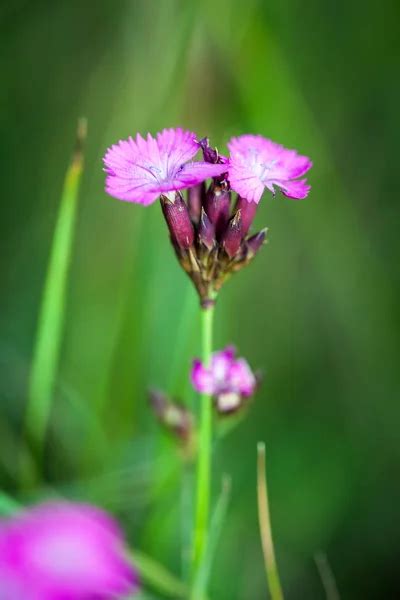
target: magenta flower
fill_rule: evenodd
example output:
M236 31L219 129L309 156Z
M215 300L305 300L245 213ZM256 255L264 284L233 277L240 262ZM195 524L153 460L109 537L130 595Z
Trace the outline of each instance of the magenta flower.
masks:
M244 135L230 139L228 145L230 152L229 179L231 188L243 198L258 203L266 186L273 193L275 193L274 186L279 187L284 195L293 199L302 199L306 197L310 189L306 179L297 179L306 173L312 166L312 162L308 157L299 155L295 150L289 150L274 142L259 135Z
M92 506L64 502L40 505L0 524L0 600L95 600L107 600L123 598L137 590L138 584L137 577L125 554L122 535L117 525L107 514Z
M175 129L165 129L154 138L149 133L146 140L138 133L135 139L123 140L107 149L104 159L106 178L106 190L110 195L119 199L147 205L155 201L160 195L190 187L200 183L208 178L220 175L228 169L225 165L192 160L201 147L194 133L177 128Z
M213 353L211 360L210 366L206 367L200 360L194 359L191 376L193 386L198 392L210 394L216 397L217 407L221 412L230 412L238 407L241 403L242 398L248 398L253 394L256 388L257 381L255 376L244 358L235 359L235 350L232 346L228 346L223 350Z

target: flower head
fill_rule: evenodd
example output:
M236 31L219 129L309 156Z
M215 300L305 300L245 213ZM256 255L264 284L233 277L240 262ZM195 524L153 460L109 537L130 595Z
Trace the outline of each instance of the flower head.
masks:
M146 140L138 133L135 139L122 140L108 149L104 158L105 170L107 174L106 183L106 192L119 199L147 205L152 203L160 196L199 184L206 179L220 175L226 170L226 165L220 164L213 164L201 161L193 162L194 157L201 147L194 133L178 128L174 129L165 129L154 137L148 134Z
M244 358L235 358L235 350L232 346L228 346L223 350L213 353L210 364L207 368L200 360L194 359L191 376L193 386L198 392L210 394L216 398L217 404L217 408L222 412L230 412L238 407L241 403L242 398L247 398L254 394L257 385L257 381L255 376Z
M299 155L295 150L290 150L260 135L244 135L230 139L228 146L230 152L229 175L229 181L232 189L249 201L258 203L266 186L273 194L275 191L274 186L280 188L283 194L292 199L302 199L306 197L310 189L306 179L297 179L306 173L312 166L312 162L308 157Z
M116 523L107 515L100 510L92 506L60 502L40 505L9 520L0 523L0 598L8 600L80 600L121 598L137 590L137 577L124 554L123 537Z

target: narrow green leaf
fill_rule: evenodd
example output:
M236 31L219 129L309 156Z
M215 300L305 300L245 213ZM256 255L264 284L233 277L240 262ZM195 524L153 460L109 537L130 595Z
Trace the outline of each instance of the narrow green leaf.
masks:
M83 157L82 148L86 135L86 121L82 118L78 124L76 144L76 148L66 175L50 254L39 317L29 382L28 401L25 418L26 433L34 443L40 458L42 451L51 409L52 394L57 370L64 322L66 289L75 227L78 195L83 167Z
M139 573L143 582L156 590L163 595L176 599L183 599L188 597L188 590L185 584L180 581L176 576L172 574L162 565L150 557L138 551L133 551L131 555L133 562Z
M209 530L208 541L204 555L191 590L191 600L198 600L205 597L212 566L217 546L227 511L230 497L231 482L230 477L225 476L222 483L222 489L213 513Z

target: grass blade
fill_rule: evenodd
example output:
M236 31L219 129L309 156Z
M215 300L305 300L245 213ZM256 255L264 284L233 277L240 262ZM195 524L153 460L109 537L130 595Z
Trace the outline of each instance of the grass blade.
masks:
M222 482L222 489L213 513L210 525L208 540L205 552L194 582L190 596L191 600L198 600L206 597L205 595L218 542L227 511L230 497L231 481L229 477L225 476Z
M265 443L259 442L257 448L258 457L257 464L257 480L258 508L260 531L263 552L268 585L272 600L283 600L283 594L280 582L278 570L276 562L271 527L265 465Z
M322 552L315 553L314 559L326 594L326 600L340 600L340 596L338 590L335 578L327 557L326 554Z
M57 370L64 321L66 288L75 227L78 195L83 167L83 157L82 148L86 135L86 121L81 119L78 125L75 151L65 177L57 221L54 234L43 292L29 382L28 401L25 418L25 426L27 435L33 442L40 461L41 460L46 431L49 419L53 389ZM26 483L27 476L31 479L32 473L23 472L23 478Z
M171 598L178 599L183 599L188 597L188 590L185 584L183 583L162 565L150 557L138 551L133 551L131 555L133 563L138 571L143 582L156 590L160 593Z

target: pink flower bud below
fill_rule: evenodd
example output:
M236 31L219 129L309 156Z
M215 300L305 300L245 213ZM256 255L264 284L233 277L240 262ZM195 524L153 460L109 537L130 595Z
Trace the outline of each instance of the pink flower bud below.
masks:
M229 222L227 226L223 241L223 245L226 252L231 259L236 254L240 247L243 238L242 234L241 219L241 212L239 209Z
M202 203L205 196L205 186L203 182L188 189L188 208L190 217L193 223L197 224L200 220L202 207Z
M253 222L257 209L258 205L254 202L250 202L243 198L239 196L236 205L236 211L240 210L241 214L241 229L242 237L245 237L249 230Z
M211 186L206 195L204 207L210 221L215 227L216 235L218 240L222 236L226 228L229 219L231 198L229 193L224 186L213 183Z
M267 235L268 229L264 228L263 230L252 236L247 240L247 249L249 257L252 257L257 253L264 243Z
M199 224L199 238L200 242L204 244L209 251L214 247L215 243L215 227L210 221L206 213L202 207L201 212L201 216Z
M175 196L173 200L169 197L162 195L161 198L161 204L164 216L168 226L171 235L172 241L182 249L188 249L194 243L194 229L190 218L188 209L180 193L175 193Z
M232 346L228 346L223 350L213 353L211 359L210 364L206 366L199 360L195 359L193 363L191 375L192 384L195 390L201 393L208 393L217 396L224 394L234 393L246 398L251 396L255 390L257 382L253 373L246 360L242 358L235 358L235 350Z

